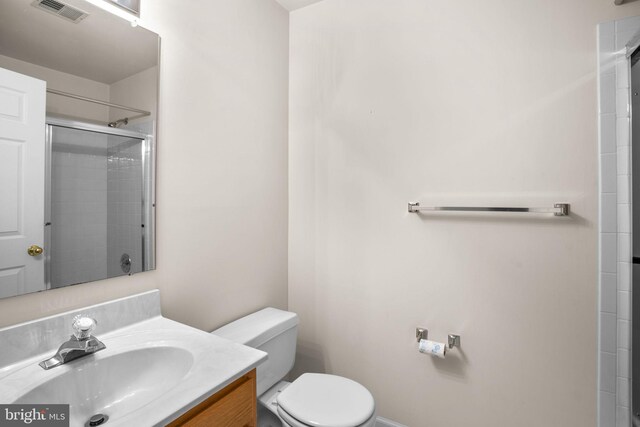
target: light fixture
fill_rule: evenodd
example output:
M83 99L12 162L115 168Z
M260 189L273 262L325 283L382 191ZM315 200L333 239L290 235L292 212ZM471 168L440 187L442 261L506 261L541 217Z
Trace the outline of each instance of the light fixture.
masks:
M138 25L139 18L132 14L127 12L121 8L113 4L103 0L86 0L90 3L102 9L118 16L130 22L133 28Z

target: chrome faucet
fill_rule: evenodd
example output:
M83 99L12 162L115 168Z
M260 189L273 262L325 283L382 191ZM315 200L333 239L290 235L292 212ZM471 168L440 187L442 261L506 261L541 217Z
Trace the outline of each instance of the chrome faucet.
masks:
M97 325L97 320L81 315L77 315L74 319L72 326L74 330L74 334L70 338L70 339L62 344L54 356L39 363L42 368L47 370L84 356L97 352L106 348L104 344L90 334Z

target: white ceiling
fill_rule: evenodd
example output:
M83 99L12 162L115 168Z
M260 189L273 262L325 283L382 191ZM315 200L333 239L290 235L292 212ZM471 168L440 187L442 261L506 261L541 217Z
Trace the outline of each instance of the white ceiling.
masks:
M290 11L298 9L320 1L323 1L321 0L275 0L279 3L286 9Z
M129 22L81 0L60 0L89 13L88 17L76 24L70 22L31 6L32 0L0 0L0 54L24 61L107 84L110 84L156 65L158 60L158 40L157 35L140 27L132 28Z

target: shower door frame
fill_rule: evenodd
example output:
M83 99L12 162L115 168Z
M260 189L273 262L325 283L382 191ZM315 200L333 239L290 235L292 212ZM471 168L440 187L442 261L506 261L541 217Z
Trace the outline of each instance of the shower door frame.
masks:
M142 185L142 216L141 220L144 225L141 229L142 272L155 269L155 181L156 177L155 170L156 155L154 139L152 135L125 129L111 127L75 120L51 116L47 116L45 123L45 211L44 244L47 249L44 253L44 264L45 290L52 289L51 278L51 225L52 181L52 149L53 127L59 127L82 131L95 132L115 136L141 139ZM75 283L64 286L76 285ZM103 279L112 278L107 276Z

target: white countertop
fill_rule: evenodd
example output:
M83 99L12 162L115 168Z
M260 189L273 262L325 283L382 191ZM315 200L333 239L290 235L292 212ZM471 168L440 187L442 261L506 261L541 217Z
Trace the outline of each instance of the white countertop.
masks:
M64 375L75 380L59 383L67 385L57 388L50 402L37 402L26 399L25 403L42 404L71 403L71 426L84 425L97 404L110 416L107 426L163 425L175 419L243 375L249 372L267 359L266 353L216 336L157 315L148 319L101 334L96 330L94 335L106 345L106 349L45 371L37 363L54 355L56 348L0 368L0 403L9 403L24 400L25 393ZM137 386L136 372L130 373L135 360L142 357L155 349L165 350L187 356L189 362L180 368L171 366L171 357L167 356L168 363L149 362L145 386ZM166 391L153 390L154 381L173 376L179 379ZM127 399L136 399L154 392L159 395L141 405L127 405ZM120 357L118 368L110 375L111 367L97 371L96 366L106 366L115 357ZM99 378L80 374L83 370L87 373L102 372Z

